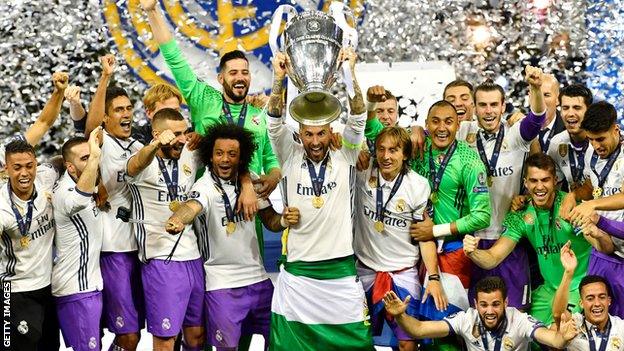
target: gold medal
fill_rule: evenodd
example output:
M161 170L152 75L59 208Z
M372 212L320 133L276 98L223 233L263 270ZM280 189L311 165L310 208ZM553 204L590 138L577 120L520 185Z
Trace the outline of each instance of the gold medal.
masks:
M181 206L181 202L176 200L169 202L169 208L172 212L176 212L180 207Z
M431 202L434 204L436 204L438 200L438 195L436 191L435 191L431 193L430 198Z
M318 209L322 207L324 203L324 201L322 197L318 196L314 196L312 200L312 203L314 207Z
M23 236L20 240L21 247L24 248L28 248L31 240L30 237L26 236Z
M226 226L226 232L228 235L233 233L236 229L236 224L234 222L228 221L228 222Z
M374 227L376 231L380 233L384 230L384 226L383 222L379 221L377 221L374 223Z
M592 194L594 199L596 199L600 198L603 192L603 189L600 187L595 187L593 190Z
M487 176L487 183L488 187L492 187L493 183L493 177L491 176Z

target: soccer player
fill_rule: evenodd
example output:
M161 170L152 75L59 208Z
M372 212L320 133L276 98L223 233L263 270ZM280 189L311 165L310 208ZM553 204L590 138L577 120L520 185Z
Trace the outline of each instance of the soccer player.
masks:
M503 230L502 224L514 196L518 195L522 189L522 168L531 143L538 134L546 114L546 109L540 90L543 74L540 68L526 66L525 78L530 88L530 112L522 121L511 126L502 120L505 107L505 96L502 87L489 81L482 83L474 90L477 120L460 124L457 139L464 140L477 151L486 169L492 214L489 227L473 233L480 238L481 249L488 249L496 242ZM503 278L508 290L509 305L521 309L527 309L530 299L529 261L525 248L521 246L517 246L494 270L484 270L479 267L474 267L472 279L474 283L485 276L499 276ZM469 300L474 301L474 286L471 286Z
M398 114L398 103L397 99L389 90L385 90L384 94L385 98L384 100L375 104L375 111L367 111L367 118L371 118L371 115L377 117L384 127L394 126L397 124Z
M132 197L134 229L138 242L140 259L143 263L141 270L148 330L153 336L154 348L160 350L172 350L176 336L182 328L186 350L202 350L204 337L202 300L204 289L204 274L196 237L192 227L186 227L183 232L175 236L167 234L164 229L164 222L187 198L195 179L195 173L199 166L194 153L185 148L187 123L181 114L173 109L165 108L155 114L152 123L154 139L127 160L127 169Z
M66 141L62 148L62 153L66 168L66 172L59 181L52 196L56 231L55 239L56 257L52 272L51 286L56 305L59 322L66 346L78 351L101 349L100 332L100 319L102 312L102 294L103 284L99 266L99 260L103 231L100 213L93 195L98 179L98 167L100 160L100 150L98 138L102 128L98 127L91 132L88 140L83 137L75 137Z
M204 266L206 277L206 291L204 297L204 306L207 316L206 329L212 345L216 346L218 350L235 350L238 344L241 334L261 334L265 340L265 349L269 344L269 339L273 286L264 268L257 241L254 221L244 221L242 216L234 214L233 208L236 202L240 186L238 176L247 172L255 146L252 133L238 126L225 124L217 124L208 128L199 150L200 157L209 169L192 187L189 200L182 205L168 220L166 228L169 233L178 234L201 213L205 213L206 237L199 237L200 247L205 259ZM263 202L258 213L264 225L271 230L277 232L298 223L298 212L296 208L286 208L283 218L275 212L268 201L260 200Z
M552 157L557 166L557 171L558 179L561 185L561 189L565 191L571 191L581 186L590 176L591 171L589 166L585 162L586 154L593 152L593 148L587 138L585 130L581 128L581 126L585 113L593 100L593 96L590 90L582 84L572 84L562 89L559 98L559 102L562 120L566 130L554 136L551 141L547 154Z
M252 160L249 170L261 176L258 181L261 185L259 192L261 197L266 198L276 187L280 178L279 166L270 144L267 134L266 114L259 108L247 103L246 99L251 80L248 61L243 52L235 50L226 53L221 57L217 79L224 89L222 93L199 79L189 65L168 28L155 0L141 0L141 4L147 15L154 37L182 95L190 108L191 118L195 132L204 136L206 128L215 123L222 122L239 125L253 132L258 147Z
M383 326L383 321L387 320L399 342L400 351L417 349L414 340L399 327L393 319L386 319L382 299L388 290L392 290L403 298L409 295L414 299L408 313L413 316L417 316L421 291L417 265L422 258L427 270L429 281L424 296L432 295L438 308L444 311L447 302L439 278L435 241L419 242L412 245L409 227L412 221L421 221L424 217L430 191L427 180L410 169L412 149L409 132L397 126L384 128L376 139L376 159L368 169L357 174L356 183L357 193L354 250L358 260L357 265L358 275L366 292L368 303L372 310L371 314L373 335L379 335Z
M506 350L527 350L531 340L535 340L543 344L562 350L579 333L572 319L563 323L560 331L549 330L542 323L512 307L508 307L506 287L503 280L497 277L488 277L477 282L475 308L470 308L447 317L442 321L419 321L405 313L409 302L409 296L402 302L393 291L388 292L384 298L386 310L395 317L399 325L415 338L438 338L450 335L456 335L462 338L469 351Z
M143 99L143 103L147 117L147 121L132 130L135 130L134 137L144 144L149 143L152 139L152 131L151 122L155 113L164 108L171 108L179 111L182 101L182 97L177 88L167 84L155 84L148 89L144 94Z
M456 79L445 86L443 94L443 100L450 102L455 107L460 124L464 121L472 121L474 117L474 109L473 86L468 82L462 79Z
M569 240L572 247L579 257L579 268L571 285L570 292L572 296L578 296L578 283L587 270L587 264L591 246L583 237L576 234L573 226L559 216L559 209L565 193L556 190L556 167L553 160L548 156L542 153L537 153L528 157L525 163L525 177L524 182L529 194L531 201L524 210L516 212L509 212L505 217L503 224L504 229L500 237L491 248L484 250L478 248L480 238L467 235L464 239L464 251L469 258L480 267L489 270L499 265L513 250L522 238L526 238L536 251L539 269L544 279L544 284L533 290L529 314L546 324L550 324L552 320L552 299L563 273L563 268L559 259L559 251Z
M586 200L574 208L569 215L570 220L576 223L587 222L595 210L599 210L599 214L605 218L620 221L624 221L624 196L621 192L621 188L624 181L624 155L620 138L620 130L617 121L617 113L613 105L606 102L598 102L590 105L586 113L581 126L585 131L594 151L586 154L585 164L589 165L591 171L590 178L582 187L575 189L574 196L570 194L567 200L574 204L575 200ZM620 272L624 266L624 240L611 235L613 249L609 250L604 247L595 246L591 254L588 274L602 276L611 282L613 292L612 297L614 304L612 313L624 318L624 283L621 278Z
M295 138L281 118L284 105L282 98L282 85L286 72L287 56L279 53L273 59L274 81L268 107L269 123L269 137L283 170L283 196L286 206L298 208L302 214L300 223L290 228L286 240L286 260L280 271L272 304L271 350L289 350L309 348L312 342L317 349L373 350L369 329L365 322L367 317L366 301L362 287L356 277L356 270L353 255L353 222L355 187L355 167L364 130L366 108L359 86L355 84L356 95L349 99L350 110L343 136L343 148L336 150L329 150L331 130L329 124L318 126L300 125L299 138ZM354 77L355 53L351 51L341 51L339 58L344 61L348 60Z
M5 160L8 179L3 185L0 194L0 231L2 239L0 243L0 282L3 288L3 311L10 311L9 322L10 344L7 349L14 350L36 350L39 344L52 349L59 348L58 331L54 306L51 293L52 247L55 232L53 207L51 202L53 187L58 178L58 171L48 164L37 165L34 149L26 140L14 140L5 146ZM8 292L10 295L10 304L4 305Z
M582 312L573 314L572 319L580 333L568 345L567 350L573 351L600 350L624 350L624 320L616 316L611 315L609 311L612 305L610 282L603 277L595 275L587 275L580 281L579 288L581 300ZM553 312L557 325L562 314L567 314L566 307L569 302L568 291L578 263L574 253L568 246L564 246L561 251L561 261L565 271L553 302Z

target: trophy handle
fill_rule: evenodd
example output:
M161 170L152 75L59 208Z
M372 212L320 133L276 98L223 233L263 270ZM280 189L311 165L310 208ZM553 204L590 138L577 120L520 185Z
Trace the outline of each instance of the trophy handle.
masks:
M354 48L357 47L358 39L358 34L356 29L347 23L346 16L347 14L351 19L355 25L356 21L354 14L348 6L341 2L332 2L329 9L329 12L336 22L336 25L343 30L343 34L342 47L345 48L350 46ZM343 77L346 87L347 92L352 99L355 95L353 79L349 66L349 65L342 65Z
M269 44L273 55L281 51L278 44L278 40L280 36L279 31L284 13L288 14L287 15L287 21L288 21L297 14L297 10L293 6L285 4L278 7L275 11L272 17L270 29L269 34Z

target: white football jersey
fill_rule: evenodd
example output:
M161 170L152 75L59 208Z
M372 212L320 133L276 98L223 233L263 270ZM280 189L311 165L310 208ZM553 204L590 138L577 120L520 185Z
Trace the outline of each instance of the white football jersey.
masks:
M102 251L109 252L126 252L138 250L138 246L133 231L132 224L124 222L116 218L119 207L131 208L131 195L126 180L126 164L130 156L143 147L141 143L132 138L122 140L114 137L104 131L103 143L101 147L100 172L103 183L108 193L108 201L110 204L110 209L101 213L104 232Z
M602 188L602 197L609 196L621 192L621 188L624 183L624 149L620 143L620 152L610 171L607 176ZM595 154L595 152L588 153L586 155L586 163L590 168L590 177L592 185L594 189L599 186L598 177L596 173L601 174L609 159L602 159ZM624 221L624 210L618 210L616 211L599 211L599 214L607 218L620 221ZM624 240L611 236L615 249L614 253L624 259ZM591 167L593 157L595 160L595 167Z
M206 229L206 237L198 240L206 246L200 251L208 253L204 265L206 280L206 291L228 288L242 287L268 279L268 276L264 268L256 234L255 221L245 221L242 214L234 214L235 231L228 235L226 228L228 221L223 198L208 169L193 186L189 198L197 201L202 205ZM236 209L237 195L235 185L230 181L220 180L234 212Z
M287 260L312 262L337 258L353 255L353 225L355 189L356 164L365 125L365 114L355 116L349 115L343 137L346 142L340 150L328 150L328 159L324 181L320 191L322 205L318 209L312 204L315 196L306 160L306 155L302 142L282 123L283 119L269 116L268 120L271 145L282 167L281 191L285 205L298 208L301 214L301 219L299 224L289 229L286 246ZM314 164L315 172L319 174L321 162ZM358 146L349 147L346 143Z
M134 232L138 242L140 259L144 262L150 259L166 259L171 253L177 239L181 236L171 260L176 261L186 261L196 259L200 257L198 249L197 239L192 226L187 226L184 231L176 235L172 235L166 232L165 227L166 222L173 213L169 207L172 200L186 201L191 188L195 181L195 176L198 166L195 153L190 151L185 147L182 152L180 158L177 162L178 166L178 186L176 200L170 197L165 179L161 171L156 156L146 168L134 177L128 177L130 182L129 186L132 197L132 218L141 222L134 224ZM175 160L164 159L168 175L171 175Z
M590 337L590 333L594 340L595 344L595 350L601 350L602 338L597 332L596 327L585 321L583 315L579 313L574 313L572 316L580 332L567 346L567 350L572 351L585 351L590 350L589 341ZM616 316L610 316L611 327L607 343L606 351L624 351L624 320Z
M522 184L524 160L530 147L531 142L523 139L520 132L520 122L508 127L506 123L501 122L505 133L503 138L499 156L492 179L492 186L489 186L491 213L490 226L475 233L479 238L494 240L498 239L502 231L502 224L505 216L510 208L512 199L521 192ZM478 152L476 139L480 138L483 143L488 161L490 161L495 147L497 134L487 136L477 121L467 121L461 123L457 135L457 139L466 141L474 150Z
M69 174L65 173L58 182L53 194L54 215L56 224L56 235L54 240L56 251L52 273L52 295L57 296L65 296L82 292L95 291L102 291L103 285L99 262L100 253L102 245L103 227L101 214L96 204L92 193L84 193L76 188L76 183Z
M552 138L547 154L554 160L557 167L557 176L559 181L566 180L567 184L570 185L574 184L571 170L570 159L578 165L579 161L583 162L583 181L590 178L591 171L589 164L586 163L586 155L593 153L593 146L587 141L588 145L584 152L582 148L577 148L572 144L569 133L567 131L563 131Z
M451 333L461 336L464 341L469 351L478 351L495 350L495 343L496 339L492 332L485 330L485 335L481 335L481 322L477 310L471 307L466 311L461 311L443 319L448 323ZM529 315L518 310L512 307L507 307L505 313L507 321L507 326L503 333L501 350L529 350L529 344L534 336L535 330L539 328L546 328L543 324ZM487 346L484 347L484 336L487 341Z
M391 272L415 266L420 258L418 243L413 244L409 231L410 223L417 221L422 221L430 193L430 188L427 179L410 170L405 174L397 191L387 204L383 222L383 228L381 232L375 229L376 215L376 203L377 181L382 185L383 204L387 203L391 190L400 176L389 182L378 176L377 168L371 166L365 171L357 173L356 189L357 187L354 250L357 257L364 265L377 271Z
M52 202L52 194L54 185L59 176L57 172L50 164L40 164L37 169L37 175L34 183L36 194L33 204L32 220L27 235L23 237L19 230L16 218L12 209L10 195L21 215L25 218L27 211L27 202L20 199L13 193L9 194L9 182L4 183L0 191L0 232L2 233L0 245L0 281L11 281L11 292L20 292L37 290L50 285L52 265L52 247L55 230L55 223Z

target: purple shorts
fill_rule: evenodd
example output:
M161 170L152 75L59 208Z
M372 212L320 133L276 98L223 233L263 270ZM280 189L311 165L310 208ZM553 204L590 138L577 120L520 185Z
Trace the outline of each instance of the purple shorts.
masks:
M100 256L100 266L104 287L103 293L104 301L104 307L103 311L105 318L106 325L110 332L119 335L137 333L144 327L144 315L143 291L140 273L140 263L136 251L131 252L102 252Z
M473 307L476 296L474 287L479 280L491 276L497 276L503 279L506 284L508 293L508 305L515 308L527 310L530 304L530 294L531 290L530 283L530 277L528 257L525 248L520 245L516 245L514 249L498 266L491 270L486 270L479 267L475 264L473 268L471 284L469 291L469 302ZM491 248L496 242L496 240L480 239L478 248L484 250Z
M204 297L205 308L207 316L207 324L206 328L208 339L213 346L226 348L236 348L241 335L261 334L265 340L265 349L267 348L270 333L271 303L274 287L269 279L243 287L222 289L205 292Z
M61 297L56 297L55 301L59 323L66 346L71 348L76 351L101 350L100 329L100 320L102 312L103 300L101 292L96 291L92 292L79 293Z
M609 313L624 319L624 259L614 255L607 255L596 250L592 249L589 261L587 275L598 275L604 278L610 283L611 289L611 304L609 308Z
M152 259L142 267L142 271L147 323L147 330L154 336L166 338L175 336L181 331L182 327L203 327L203 300L205 282L203 264L201 259L186 261L171 261L166 264L164 260Z

